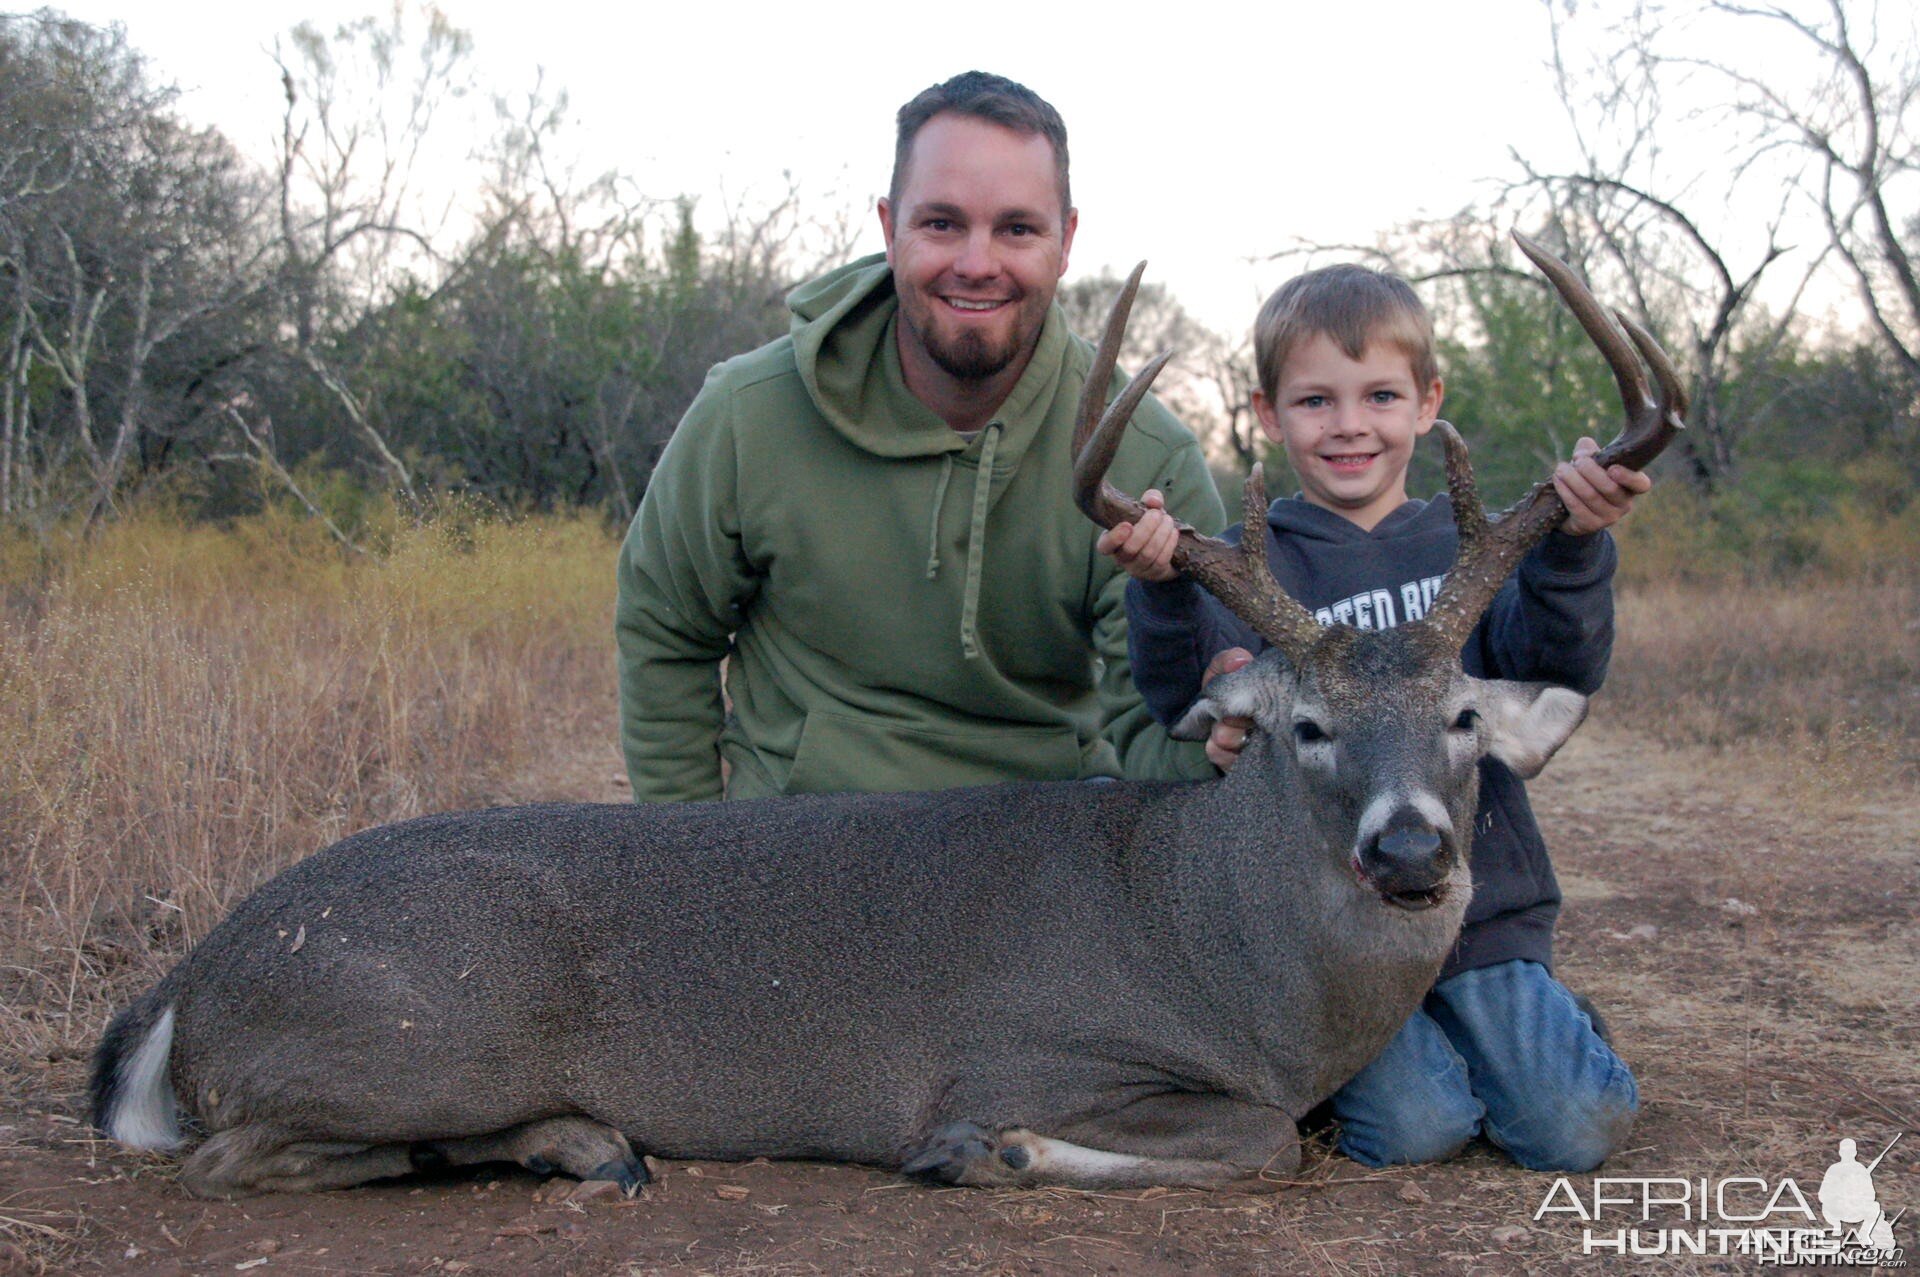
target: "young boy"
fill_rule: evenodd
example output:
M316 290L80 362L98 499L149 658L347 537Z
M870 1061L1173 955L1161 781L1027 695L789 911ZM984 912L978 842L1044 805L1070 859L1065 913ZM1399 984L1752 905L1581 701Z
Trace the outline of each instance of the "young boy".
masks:
M1372 1166L1441 1160L1482 1134L1532 1170L1590 1171L1623 1142L1639 1105L1635 1081L1573 997L1549 972L1559 890L1520 779L1500 762L1483 760L1471 858L1474 894L1459 943L1425 1001L1381 1054L1333 1097L1343 1153ZM1278 582L1323 622L1382 629L1406 621L1409 601L1429 600L1456 556L1457 537L1448 499L1408 500L1404 480L1416 439L1432 427L1443 397L1428 314L1405 281L1357 266L1310 272L1285 284L1263 305L1254 332L1259 381L1253 407L1266 435L1284 448L1301 483L1300 495L1271 503L1266 554ZM1602 682L1611 647L1614 544L1604 532L1651 483L1640 473L1594 463L1595 441L1584 438L1553 477L1570 517L1525 558L1465 645L1463 665L1474 676L1555 682L1589 694ZM1164 724L1176 721L1215 674L1244 665L1263 644L1244 624L1170 566L1176 527L1150 491L1144 518L1108 531L1098 544L1130 572L1128 612L1133 677L1151 711ZM1230 768L1252 723L1228 718L1216 725L1206 748L1217 766Z

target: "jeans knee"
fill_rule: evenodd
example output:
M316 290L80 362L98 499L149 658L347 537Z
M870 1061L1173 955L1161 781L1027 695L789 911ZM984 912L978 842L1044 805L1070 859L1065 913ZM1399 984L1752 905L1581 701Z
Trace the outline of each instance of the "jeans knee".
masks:
M1343 1122L1338 1147L1343 1154L1365 1165L1374 1167L1421 1164L1447 1160L1458 1154L1480 1130L1480 1120L1461 1111L1448 1114L1423 1115L1417 1120L1397 1122Z
M1565 1173L1582 1173L1594 1170L1626 1143L1638 1112L1637 1088L1630 1072L1615 1059L1603 1086L1584 1095L1561 1095L1537 1111L1495 1126L1491 1121L1489 1133L1518 1164L1530 1170Z

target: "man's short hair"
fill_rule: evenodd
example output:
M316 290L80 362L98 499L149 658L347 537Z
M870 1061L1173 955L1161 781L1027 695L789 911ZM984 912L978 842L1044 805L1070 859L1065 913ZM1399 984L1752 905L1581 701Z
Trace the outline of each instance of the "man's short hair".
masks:
M1053 150L1063 218L1071 206L1067 133L1063 120L1055 108L1027 87L1004 77L980 71L968 71L926 89L900 108L897 117L897 139L888 200L897 202L904 183L914 141L921 128L937 114L952 113L981 119L1029 136L1043 136Z
M1254 329L1255 358L1260 387L1270 401L1275 399L1286 360L1299 345L1322 333L1351 359L1360 360L1369 342L1383 342L1407 356L1416 383L1423 392L1439 375L1430 313L1403 278L1350 263L1318 269L1293 278L1276 290L1261 307Z

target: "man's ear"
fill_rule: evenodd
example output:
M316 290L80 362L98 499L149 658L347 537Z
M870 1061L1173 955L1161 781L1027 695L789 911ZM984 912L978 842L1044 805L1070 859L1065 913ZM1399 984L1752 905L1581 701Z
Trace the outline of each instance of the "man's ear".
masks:
M1558 685L1483 679L1479 684L1479 708L1487 727L1488 753L1510 767L1523 779L1534 778L1583 721L1588 707L1588 698Z
M1227 717L1247 717L1263 724L1272 723L1290 687L1291 675L1275 651L1270 657L1267 653L1239 669L1214 677L1203 694L1169 730L1169 735L1180 740L1205 741L1215 721Z
M1078 208L1070 208L1065 211L1062 224L1061 245L1061 254L1059 277L1063 278L1067 271L1070 255L1078 224Z
M886 256L889 266L893 265L894 228L892 207L888 197L882 196L877 200L876 209L882 230Z

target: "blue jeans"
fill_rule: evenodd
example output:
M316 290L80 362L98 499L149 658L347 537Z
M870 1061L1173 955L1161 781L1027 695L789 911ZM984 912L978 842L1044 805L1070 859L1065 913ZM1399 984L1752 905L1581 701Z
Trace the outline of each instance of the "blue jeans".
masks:
M1629 1070L1599 1036L1570 993L1537 962L1514 960L1461 973L1438 983L1380 1055L1336 1093L1331 1104L1341 1124L1340 1151L1370 1166L1438 1161L1450 1157L1476 1135L1484 1135L1526 1169L1583 1173L1596 1167L1626 1139L1638 1108L1637 1086Z

